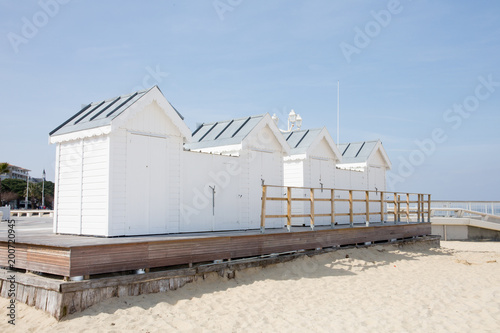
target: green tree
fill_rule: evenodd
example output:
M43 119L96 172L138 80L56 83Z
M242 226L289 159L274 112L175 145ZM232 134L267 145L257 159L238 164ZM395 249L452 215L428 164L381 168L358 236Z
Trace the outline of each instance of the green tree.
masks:
M49 204L51 205L53 201L54 187L54 183L46 180L45 184L41 183L36 183L30 182L28 186L29 190L28 196L31 203L32 207L39 207L42 202L42 188L44 194L45 200L44 200L47 205ZM26 185L23 192L23 197L26 197Z
M9 170L9 164L4 162L5 163L0 163L0 175L7 173ZM0 178L0 206L2 202L1 194L2 190L2 185L1 176Z
M35 208L41 200L41 186L38 186L38 183L36 183L30 182L28 186L29 191L28 196L28 198L31 203L31 207ZM23 196L25 197L27 196L26 189L25 190Z
M2 183L4 193L5 192L12 192L17 193L19 197L23 197L25 193L26 187L26 180L18 179L5 179Z

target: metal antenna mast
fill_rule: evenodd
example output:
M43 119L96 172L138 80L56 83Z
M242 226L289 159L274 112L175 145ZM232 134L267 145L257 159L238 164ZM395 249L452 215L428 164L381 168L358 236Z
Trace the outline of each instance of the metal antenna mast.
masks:
M339 82L338 80L337 98L337 141L337 145L340 144L340 117L339 100Z

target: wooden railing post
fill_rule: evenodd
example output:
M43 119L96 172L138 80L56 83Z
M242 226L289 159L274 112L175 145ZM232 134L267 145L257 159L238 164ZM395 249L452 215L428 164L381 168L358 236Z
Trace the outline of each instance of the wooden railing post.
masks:
M424 217L425 212L424 199L424 194L421 194L420 203L421 207L420 205L420 222L425 222L425 215Z
M266 206L267 194L266 196L267 189L267 185L262 185L262 199L261 218L261 233L264 233L265 229L265 222L266 210Z
M370 220L370 213L369 196L369 191L365 191L365 222L366 226L369 226Z
M425 222L425 207L424 194L421 194L421 222Z
M397 196L398 206L398 212L397 214L398 218L398 222L401 222L401 196L399 195Z
M417 197L417 222L420 223L421 219L421 194L418 194Z
M410 194L408 193L406 193L406 215L407 223L411 222L410 221Z
M393 198L394 210L393 208L394 221L395 225L397 223L398 211L397 213L398 205L398 196L396 192L395 191Z
M291 189L292 191L291 187L287 187L287 228L288 232L291 232L291 212L292 214L291 205L292 202Z
M428 216L428 221L426 222L430 223L431 221L431 194L428 194L428 208L427 212Z
M335 204L334 195L335 193L334 189L331 189L331 228L334 228L335 222Z
M384 224L385 222L385 210L384 195L384 191L380 192L380 201L381 219L381 223Z
M314 229L314 188L310 188L310 226L313 231Z
M353 227L353 191L351 190L349 190L349 209L350 223L350 227Z

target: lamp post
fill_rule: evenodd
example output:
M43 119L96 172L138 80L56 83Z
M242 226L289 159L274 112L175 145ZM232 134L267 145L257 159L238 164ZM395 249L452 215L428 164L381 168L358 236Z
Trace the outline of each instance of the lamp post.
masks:
M25 206L26 211L28 209L28 205L29 189L29 174L27 174L27 187L26 191Z
M300 115L296 114L294 110L291 110L288 117L288 126L287 130L284 130L280 129L281 132L286 133L291 132L295 126L297 130L300 130L302 123L302 119ZM279 119L276 115L277 114L273 114L272 119L276 124L277 125L278 125Z
M42 184L42 208L43 210L45 205L44 196L44 185L46 174L45 169L43 169Z

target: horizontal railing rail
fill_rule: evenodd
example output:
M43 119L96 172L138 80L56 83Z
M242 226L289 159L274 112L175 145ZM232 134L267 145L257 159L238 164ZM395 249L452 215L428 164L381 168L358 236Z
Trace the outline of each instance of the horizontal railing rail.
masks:
M392 214L395 223L400 222L402 216L406 218L406 222L409 223L412 216L416 216L417 222L425 222L425 216L430 223L431 194L390 192L373 190L362 190L307 187L268 185L262 185L261 230L264 233L266 226L266 219L271 218L279 218L286 219L286 228L291 232L292 218L309 218L311 230L314 230L316 217L330 217L330 225L332 229L336 224L336 217L343 216L348 216L351 228L354 223L354 216L365 216L365 224L369 225L371 215L380 215L380 222L385 223L387 214ZM266 210L268 201L286 202L286 214L267 214ZM309 213L299 214L292 214L292 202L309 202ZM316 213L315 208L317 202L330 202L330 208L328 213ZM269 196L268 188L276 188L287 189L283 197L275 196ZM348 211L339 211L335 204L344 202L348 203ZM315 196L316 191L326 192L331 194L327 198L323 197L320 198ZM362 212L355 211L354 207L355 203L364 203ZM305 197L297 197L293 195L294 190L299 190L301 194L310 193ZM373 210L371 203L378 203L377 209ZM390 202L394 208L390 212L387 206ZM360 193L363 198L358 198ZM417 206L410 206L415 203ZM336 198L339 193L345 196L340 195Z
M442 200L433 200L432 204L432 208L437 212L436 216L438 216L439 211L443 213L442 215L449 217L454 210L439 209L441 208L445 208L462 209L470 211L483 213L493 215L500 216L500 201L464 201ZM465 216L469 215L465 212Z
M445 217L452 217L461 218L465 217L472 218L478 218L484 221L500 223L500 215L494 215L476 211L472 211L467 209L455 208L445 208L439 207L441 208L431 208L431 217L434 217L436 211L443 212L452 212L453 215Z

